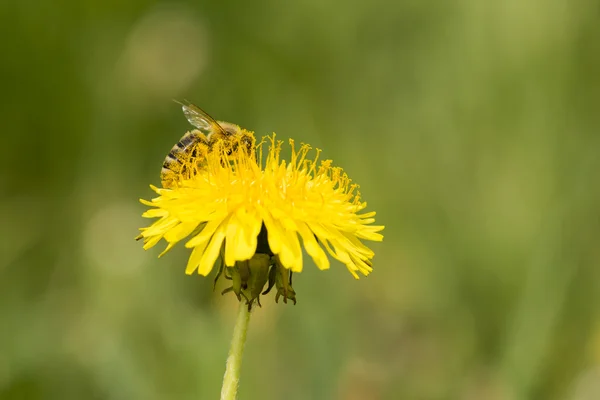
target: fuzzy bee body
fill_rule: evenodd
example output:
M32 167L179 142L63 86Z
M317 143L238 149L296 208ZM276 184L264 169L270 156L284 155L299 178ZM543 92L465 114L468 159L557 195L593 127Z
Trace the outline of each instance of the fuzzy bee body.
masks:
M195 130L188 132L180 139L178 143L174 145L164 160L161 172L161 179L163 187L169 187L173 186L173 183L181 174L186 172L186 160L191 157L194 157L198 151L198 148L204 145L208 148L208 141L206 137L202 132Z
M166 157L161 170L161 176L162 186L166 188L174 187L175 183L181 176L189 173L189 160L194 159L195 166L201 166L202 162L202 157L212 151L213 145L219 141L236 139L242 143L250 150L253 143L253 137L251 133L235 124L221 121L216 121L205 112L198 107L190 103L186 104L180 103L184 114L190 124L197 128L186 133L172 148Z

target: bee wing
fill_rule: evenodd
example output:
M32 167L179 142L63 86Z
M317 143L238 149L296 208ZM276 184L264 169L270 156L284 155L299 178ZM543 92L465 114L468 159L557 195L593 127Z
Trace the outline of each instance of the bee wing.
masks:
M224 135L226 134L223 128L209 115L197 106L191 103L185 104L177 102L182 105L182 110L186 118L190 124L199 129L207 133L211 133L217 131Z

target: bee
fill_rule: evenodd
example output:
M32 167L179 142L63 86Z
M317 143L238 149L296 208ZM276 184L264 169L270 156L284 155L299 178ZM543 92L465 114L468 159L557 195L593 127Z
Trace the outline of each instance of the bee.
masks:
M232 146L229 152L234 151L240 142L250 153L253 149L254 139L252 133L235 124L214 119L199 107L188 102L186 104L175 101L180 104L187 120L195 129L186 133L172 148L166 157L161 170L161 178L162 186L166 188L173 187L180 176L190 174L188 162L191 158L198 167L203 163L202 158L213 150L214 144L220 141L230 142Z

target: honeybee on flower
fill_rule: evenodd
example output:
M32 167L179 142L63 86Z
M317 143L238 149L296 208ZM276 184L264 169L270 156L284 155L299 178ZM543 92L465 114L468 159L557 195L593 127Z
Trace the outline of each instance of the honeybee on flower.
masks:
M340 167L334 167L331 160L319 161L320 150L315 150L313 158L308 157L312 149L306 144L296 147L293 140L288 141L293 153L289 161L280 158L283 142L275 139L274 133L257 144L253 133L234 124L216 121L198 107L191 104L182 104L184 115L196 129L186 133L167 155L161 171L162 188L150 186L159 196L149 201L140 201L151 208L142 216L159 219L142 230L137 239L144 239L144 249L151 248L163 238L167 243L165 253L181 240L189 238L185 246L192 249L186 268L186 274L198 273L206 277L218 262L217 280L221 275L232 281L232 286L224 291L233 291L240 301L244 297L249 308L273 287L277 288L276 299L297 301L291 282L292 273L303 269L302 245L319 269L328 269L330 264L328 255L343 263L356 279L371 272L374 252L363 244L363 240L381 241L383 226L373 225L375 212L360 213L368 206L361 198L357 187Z
M188 121L192 125L197 129L187 132L183 136L172 148L166 157L161 172L161 180L163 187L170 187L176 183L182 175L189 174L189 163L191 159L198 161L202 159L205 153L212 150L215 144L221 141L238 141L244 144L249 152L254 140L253 135L249 132L235 124L222 121L217 122L199 107L190 103L185 104L177 102L182 106L182 110Z

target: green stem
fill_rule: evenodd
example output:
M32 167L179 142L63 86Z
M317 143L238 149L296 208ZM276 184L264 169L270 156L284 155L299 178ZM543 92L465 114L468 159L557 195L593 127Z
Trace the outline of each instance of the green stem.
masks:
M226 365L226 369L221 392L221 400L235 400L236 398L239 381L242 358L246 336L250 318L250 312L247 305L243 302L240 302L237 320L234 329L233 336Z

